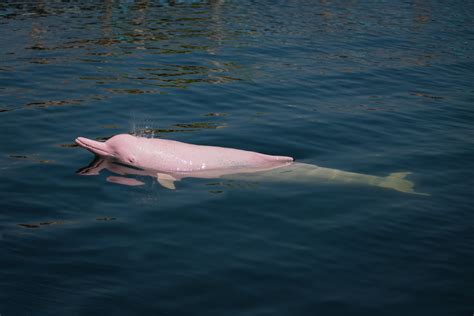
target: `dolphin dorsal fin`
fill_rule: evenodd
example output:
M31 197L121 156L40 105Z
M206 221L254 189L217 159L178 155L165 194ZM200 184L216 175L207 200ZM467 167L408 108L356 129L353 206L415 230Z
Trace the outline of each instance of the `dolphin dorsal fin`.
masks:
M157 180L161 186L171 190L175 190L176 188L174 182L174 181L178 180L176 179L170 175L161 173L157 173Z

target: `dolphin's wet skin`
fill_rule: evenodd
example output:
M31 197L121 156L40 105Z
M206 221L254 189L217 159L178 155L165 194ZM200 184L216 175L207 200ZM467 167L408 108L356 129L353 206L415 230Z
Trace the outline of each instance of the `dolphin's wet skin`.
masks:
M308 316L321 315L368 316L473 315L472 286L474 282L473 186L474 182L474 37L474 1L354 1L144 0L70 1L44 0L0 0L0 316L44 315L49 316L76 315Z

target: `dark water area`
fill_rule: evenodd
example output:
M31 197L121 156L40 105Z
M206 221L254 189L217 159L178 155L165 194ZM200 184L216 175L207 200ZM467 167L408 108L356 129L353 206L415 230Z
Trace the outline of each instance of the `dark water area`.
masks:
M473 205L474 149L474 1L384 1L359 3L346 1L1 1L0 8L0 315L470 315L474 312L474 209ZM421 196L374 186L322 180L312 183L216 179L184 179L176 183L176 190L165 189L151 176L135 176L144 186L128 186L108 181L114 174L104 169L98 176L80 176L76 171L89 165L94 156L73 144L77 135L102 140L123 133L292 156L299 162L340 170L383 177L395 172L412 172L407 176Z

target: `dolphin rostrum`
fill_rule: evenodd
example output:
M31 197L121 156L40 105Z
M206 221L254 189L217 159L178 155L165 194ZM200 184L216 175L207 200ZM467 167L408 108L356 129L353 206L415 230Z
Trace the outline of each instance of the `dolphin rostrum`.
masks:
M121 134L112 137L105 142L100 142L81 137L76 138L77 144L98 156L90 166L81 169L78 173L84 175L97 175L103 168L120 175L143 175L155 177L160 184L169 189L175 189L175 182L187 177L198 178L222 178L240 180L252 180L278 182L295 182L310 183L328 181L375 186L407 193L420 194L413 190L414 183L405 178L410 172L403 172L393 173L385 177L349 172L321 167L315 165L294 162L293 158L284 156L274 156L248 151L222 147L194 145L176 141L138 137L127 134ZM111 182L129 185L142 185L141 181L124 177L111 176L106 179Z

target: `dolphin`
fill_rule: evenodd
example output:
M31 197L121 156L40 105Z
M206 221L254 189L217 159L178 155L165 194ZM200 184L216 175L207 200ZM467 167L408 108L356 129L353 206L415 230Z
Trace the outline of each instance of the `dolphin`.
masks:
M363 185L367 185L396 190L400 192L425 195L414 191L414 183L406 179L410 172L397 172L384 177L351 172L327 168L305 163L294 162L293 157L283 156L273 156L255 152L223 147L195 145L171 140L155 139L134 136L127 134L119 134L103 142L96 141L79 136L75 141L78 145L95 154L96 158L89 166L78 170L79 175L97 175L101 170L106 169L121 176L109 176L106 181L127 185L144 185L140 180L123 177L125 175L148 176L154 177L164 188L175 189L175 182L185 178L223 178L233 180L244 180L278 182L289 182L310 183L327 181Z
M100 142L82 137L78 137L75 141L78 145L88 150L97 155L110 158L114 158L125 164L129 164L136 167L158 170L169 172L194 172L208 170L229 170L248 167L256 167L254 168L286 165L293 162L293 158L284 156L274 156L248 151L230 148L196 145L171 140L155 139L134 136L127 134L121 134L112 137L105 142Z

